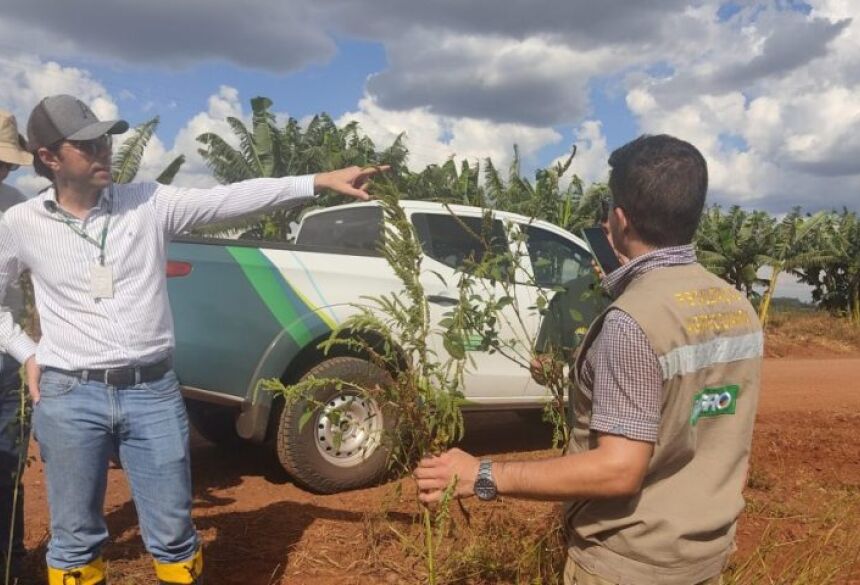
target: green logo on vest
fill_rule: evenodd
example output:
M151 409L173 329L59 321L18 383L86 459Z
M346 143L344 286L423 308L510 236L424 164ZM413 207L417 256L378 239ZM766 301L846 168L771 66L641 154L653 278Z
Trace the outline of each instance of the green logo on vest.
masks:
M739 391L739 385L731 385L717 388L707 388L694 396L690 421L691 425L695 426L700 417L711 417L735 413L736 409L737 398Z

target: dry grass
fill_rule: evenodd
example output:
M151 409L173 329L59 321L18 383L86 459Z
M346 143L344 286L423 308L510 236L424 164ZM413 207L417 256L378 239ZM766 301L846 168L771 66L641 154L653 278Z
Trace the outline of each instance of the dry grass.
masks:
M860 574L860 494L856 488L835 488L809 483L787 501L772 498L766 485L762 497L756 493L750 494L750 504L744 522L761 524L764 528L753 549L742 556L736 556L724 577L725 585L834 585L855 583ZM472 529L454 536L446 555L440 555L440 574L444 575L443 583L463 585L491 584L546 585L559 583L565 556L565 547L556 516L544 515L538 526L520 514L494 514L475 523ZM811 509L808 503L812 500L826 502L822 508ZM406 582L421 582L420 577L414 576ZM758 480L766 484L769 478L763 476Z
M724 577L724 585L837 585L855 583L860 574L860 499L856 489L828 489L818 485L808 485L790 504L753 492L743 523L761 527L753 549L735 557ZM472 521L467 525L460 516L438 552L439 582L448 585L560 585L566 550L556 510L540 510L532 518L520 512L508 513L501 507ZM420 535L417 528L395 523L381 514L367 521L366 534L370 549L363 573L373 582L402 584L427 582L420 557ZM800 504L813 495L830 503L824 509L812 510ZM767 476L756 481L768 481Z
M438 582L447 585L482 585L497 584L560 585L566 550L558 509L544 504L529 504L531 513L524 513L523 504L508 501L490 505L470 506L471 511L464 514L460 509L452 510L452 521L447 537L440 542L437 557ZM406 584L427 583L426 571L422 559L421 534L417 524L411 525L396 521L391 516L382 513L366 517L365 540L368 547L366 573L376 573L379 581Z
M771 501L752 495L746 514L748 522L764 522L764 527L756 547L742 558L736 558L724 578L725 585L833 585L859 582L854 580L860 576L860 494L856 488L844 489L828 489L821 486L809 486L820 496L825 492L823 499L828 502L824 510L814 511L795 502L788 502L789 506L776 500ZM800 493L797 500L805 500L807 494ZM786 515L786 510L793 508L795 513Z
M836 585L860 583L860 489L854 480L821 479L801 466L781 469L761 453L762 460L751 468L746 495L748 504L741 520L741 547L724 576L725 585ZM438 551L439 582L448 585L558 585L567 553L559 521L559 508L550 504L507 499L489 505L468 503L468 517L454 507L450 532ZM401 516L380 513L366 519L364 535L368 548L363 569L370 582L409 584L426 583L418 527Z
M766 357L819 357L855 355L860 353L860 326L852 324L845 318L837 317L821 311L775 311L769 317L766 332Z

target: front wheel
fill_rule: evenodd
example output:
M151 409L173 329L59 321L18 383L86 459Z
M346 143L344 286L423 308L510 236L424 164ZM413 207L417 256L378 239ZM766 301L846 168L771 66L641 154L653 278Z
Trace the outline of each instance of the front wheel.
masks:
M318 493L332 493L371 486L383 480L387 474L389 449L385 443L395 425L393 413L382 408L370 397L345 385L338 389L334 383L315 389L312 400L302 400L285 406L278 421L277 452L281 464L299 485ZM392 383L390 377L383 369L363 359L348 357L335 357L322 362L306 373L302 379L337 379L368 389Z

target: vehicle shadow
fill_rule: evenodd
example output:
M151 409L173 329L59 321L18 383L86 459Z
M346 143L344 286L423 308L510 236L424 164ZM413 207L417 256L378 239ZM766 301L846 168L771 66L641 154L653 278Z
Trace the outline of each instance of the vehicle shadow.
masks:
M257 445L224 448L215 446L198 436L192 436L192 465L195 524L205 543L204 554L207 582L230 585L267 585L280 582L290 562L290 556L309 526L320 520L361 525L366 520L368 510L346 507L339 496L314 496L293 486L288 475L281 467L271 449ZM149 573L148 555L141 540L137 515L133 502L129 500L106 514L111 539L104 552L105 559L131 561L142 559ZM413 524L417 518L414 514L392 511L387 514L388 521L400 524ZM248 485L248 477L264 478L265 482Z
M503 453L519 453L549 449L552 447L552 427L541 419L541 410L523 412L504 411L486 412L465 412L465 436L458 446L471 454L479 456L488 456Z
M364 512L285 500L254 509L201 515L195 510L195 523L198 531L204 538L204 562L207 582L230 585L267 585L281 582L290 560L290 556L308 527L319 520L358 523L364 521ZM105 550L105 558L109 563L114 560L132 560L148 557L138 532L133 504L128 502L108 515L109 531L115 536ZM144 562L148 572L149 562Z

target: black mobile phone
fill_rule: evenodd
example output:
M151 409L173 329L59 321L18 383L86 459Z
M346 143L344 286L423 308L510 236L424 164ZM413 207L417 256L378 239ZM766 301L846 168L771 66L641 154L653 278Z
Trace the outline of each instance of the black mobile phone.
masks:
M582 235L592 252L593 256L605 276L622 266L602 227L597 227L590 227L582 229Z

